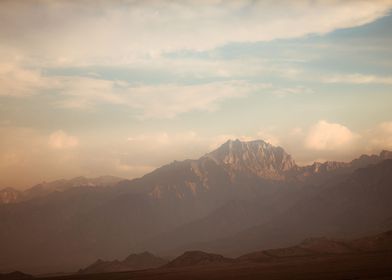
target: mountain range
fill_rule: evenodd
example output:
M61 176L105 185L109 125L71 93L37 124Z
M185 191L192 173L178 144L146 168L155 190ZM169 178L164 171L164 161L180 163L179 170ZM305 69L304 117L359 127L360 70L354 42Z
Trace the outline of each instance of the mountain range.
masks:
M246 142L231 139L215 150L195 160L174 161L151 172L140 178L129 180L111 177L88 179L83 177L41 184L23 192L6 189L0 190L0 246L5 253L0 255L0 271L21 270L31 273L42 273L64 271L75 271L99 259L124 259L131 252L147 250L159 255L174 256L184 251L195 250L211 251L233 257L252 251L293 245L308 237L317 236L326 236L330 238L357 237L392 229L392 152L383 151L378 155L363 155L349 163L335 162L315 163L308 166L299 166L283 148L274 146L261 140Z
M117 260L111 261L104 261L100 259L83 269L80 269L78 273L81 274L104 273L111 272L125 271L140 270L160 267L166 264L168 261L162 258L157 257L148 252L144 252L137 254L132 254L127 257L121 261Z
M352 240L348 239L333 239L324 237L318 238L309 238L293 246L252 252L235 258L228 258L218 254L199 251L187 251L168 262L155 256L148 252L137 254L132 254L122 261L105 261L99 260L77 273L58 275L39 275L39 279L75 280L84 279L172 279L275 279L390 279L392 272L390 265L392 254L392 230L379 234ZM35 277L18 271L0 274L0 279L8 280L27 279L35 279Z
M118 177L110 176L103 176L95 178L78 177L68 180L63 179L50 182L44 182L36 185L23 191L8 187L0 190L0 204L6 204L19 202L24 201L35 198L48 195L55 192L62 192L68 190L72 188L81 187L109 187L113 186L123 179Z

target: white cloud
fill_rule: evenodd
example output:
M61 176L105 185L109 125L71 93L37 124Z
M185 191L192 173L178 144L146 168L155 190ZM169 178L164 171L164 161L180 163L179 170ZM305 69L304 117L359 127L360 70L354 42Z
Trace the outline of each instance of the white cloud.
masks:
M60 106L79 108L88 108L98 103L109 103L127 106L136 110L139 117L143 119L158 118L172 118L180 114L195 111L214 111L219 107L219 103L227 99L244 97L256 90L263 87L263 85L252 85L242 81L211 82L211 83L185 85L179 84L139 85L132 85L125 82L117 81L98 80L89 78L64 78L64 85L62 90L63 98L59 103Z
M79 142L78 138L74 136L69 135L65 132L61 130L58 130L49 135L49 144L52 148L57 149L63 149L72 148L78 146Z
M281 140L280 139L276 134L274 127L270 127L270 128L263 129L256 133L257 137L257 138L265 141L275 146L277 146L281 144Z
M225 99L234 98L245 97L258 87L241 81L230 81L228 82L214 82L205 84L187 85L177 85L173 84L165 85L132 87L128 89L129 98L127 101L127 105L143 111L142 116L144 118L170 118L182 113L190 112L195 110L200 111L214 111L218 108L218 104Z
M270 127L244 135L234 133L222 134L208 134L196 131L163 131L133 133L123 131L115 136L111 135L104 135L100 132L89 132L85 131L76 137L61 130L55 131L48 137L47 133L30 128L13 127L7 124L0 127L0 184L5 185L26 187L44 180L51 180L75 176L99 176L103 174L110 174L130 178L141 176L154 169L175 160L183 160L187 158L197 158L221 145L229 139L237 139L248 141L260 138L281 146L289 153L293 155L296 162L310 164L317 159L347 161L357 157L363 153L378 153L383 149L392 149L392 122L386 122L378 124L367 130L354 133L349 128L337 123L331 123L321 120L309 128L296 127L284 129L280 127ZM78 145L79 141L90 145ZM267 138L276 137L276 142ZM23 179L18 175L24 173Z
M347 75L335 75L327 77L323 79L322 78L323 82L328 83L339 83L358 84L383 84L392 85L392 76L379 76L373 75L353 74L349 74Z
M370 146L370 150L376 152L383 149L392 149L392 121L390 122L384 122L379 124L374 128L368 131L366 136L369 141L368 146Z
M39 57L41 61L57 65L130 63L137 57L155 57L164 52L186 49L197 50L211 49L232 42L246 42L267 41L282 38L292 38L316 33L323 34L337 29L357 26L371 22L387 13L392 5L391 0L379 1L280 1L276 2L266 1L179 1L119 1L113 2L103 1L94 6L88 1L1 1L0 16L2 23L0 30L3 45L14 48L15 55L22 56L27 55L26 59L32 61Z
M312 89L301 86L295 86L297 87L283 88L279 88L273 91L274 94L279 97L284 97L289 95L300 94L309 94L313 93L313 91Z
M41 94L49 91L56 96L56 104L61 107L85 109L91 109L101 103L123 105L136 110L139 117L144 119L153 118L172 118L180 114L195 111L214 111L218 109L221 102L227 99L244 97L256 90L265 89L271 86L263 84L250 84L244 81L236 80L217 82L209 82L198 84L174 84L176 83L154 85L142 84L135 85L121 80L108 80L89 77L69 76L43 76L39 71L22 67L16 64L2 64L0 68L0 95L6 95L16 97Z
M50 145L47 133L32 128L7 125L0 125L0 159L0 185L4 186L21 187L29 187L34 183L38 183L47 180L51 180L83 174L80 168L80 157L75 149L65 149L55 148ZM63 141L62 144L72 145L76 143L71 136L71 140ZM58 140L56 145L59 145Z
M350 144L356 139L357 135L355 134L346 127L340 124L336 123L330 123L324 120L323 119L310 128L309 132L305 140L306 146L307 148L315 150L332 150L341 149L346 147Z
M36 69L29 69L21 66L15 63L0 63L0 96L11 96L18 97L30 95L55 87L54 83L55 80L43 77L40 71Z

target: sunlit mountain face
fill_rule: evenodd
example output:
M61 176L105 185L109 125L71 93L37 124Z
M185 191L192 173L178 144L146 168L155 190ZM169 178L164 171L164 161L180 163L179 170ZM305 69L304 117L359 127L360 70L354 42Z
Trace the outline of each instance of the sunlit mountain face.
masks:
M0 279L25 279L48 273L72 273L64 278L135 279L149 275L154 279L189 279L206 277L206 267L212 271L210 278L218 279L230 274L249 279L271 278L275 271L289 271L294 263L301 263L298 278L323 279L323 267L335 264L336 279L389 277L390 233L392 226L391 162L392 158L392 4L392 0L324 1L178 1L120 1L4 0L0 5ZM262 278L259 265L269 267Z

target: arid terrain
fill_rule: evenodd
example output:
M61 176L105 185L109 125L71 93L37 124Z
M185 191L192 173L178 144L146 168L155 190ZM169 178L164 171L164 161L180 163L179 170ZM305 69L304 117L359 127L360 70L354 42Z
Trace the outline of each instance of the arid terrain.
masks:
M45 279L49 280L204 279L316 279L392 279L392 0L76 0L0 0L0 280Z
M156 258L146 253L139 255L132 255L134 263L137 259L144 260L144 266L149 258L158 267L149 269L139 269L127 271L116 262L105 263L99 262L93 265L94 270L85 269L73 274L48 276L40 275L33 276L16 273L0 276L0 279L11 280L32 278L53 280L100 279L116 280L129 279L269 279L392 279L392 231L376 235L353 240L339 240L323 238L314 238L305 240L296 246L253 252L234 259L215 254L198 251L188 251L165 264L159 265ZM112 268L114 272L98 272L100 267L106 269Z

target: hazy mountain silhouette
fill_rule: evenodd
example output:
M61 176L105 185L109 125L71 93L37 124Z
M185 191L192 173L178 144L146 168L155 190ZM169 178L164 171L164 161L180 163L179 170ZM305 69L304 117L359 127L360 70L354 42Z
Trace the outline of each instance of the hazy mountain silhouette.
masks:
M34 277L32 275L26 274L22 272L18 271L12 271L14 272L6 273L0 273L0 280L15 280L30 279L34 279Z
M132 254L130 255L122 261L115 260L113 261L106 261L98 260L84 269L79 270L79 273L84 274L100 273L120 271L128 271L146 269L159 267L164 265L168 262L166 260L155 256L148 252L145 252L137 254Z
M178 267L187 267L191 266L210 265L215 265L223 263L228 263L233 262L233 259L227 258L221 255L199 251L187 251L180 256L169 262L169 263L165 266L169 268Z
M317 235L338 236L362 234L382 229L391 221L391 194L388 188L391 178L390 161L384 161L392 155L385 150L379 155L363 156L349 163L330 162L303 167L296 165L293 159L282 148L273 146L261 140L246 142L236 140L226 142L220 147L196 160L175 161L137 179L131 180L121 180L116 178L94 179L77 178L38 185L28 190L18 202L0 205L0 246L5 254L0 254L0 270L19 269L30 272L74 271L99 259L123 259L131 251L148 251L171 255L188 250L203 250L234 255L259 249L290 245L307 237Z
M40 279L58 279L65 280L88 279L115 279L119 280L134 279L233 279L371 279L389 279L392 274L390 263L392 251L392 231L357 239L333 239L324 237L316 238L309 238L294 246L252 252L233 259L217 254L200 251L189 251L182 254L167 264L156 268L134 271L124 271L120 261L107 262L99 261L90 266L92 273L88 275L79 273L52 277L46 277L40 276ZM32 276L19 272L15 272L7 274L0 274L0 279L27 279ZM140 256L147 256L147 260L151 258L151 254L145 252L141 254L133 254L130 258L140 260ZM111 268L98 273L94 268Z
M44 182L36 185L23 191L21 191L11 188L7 188L0 190L0 204L6 204L24 201L42 196L45 196L54 192L62 192L72 188L81 187L111 187L115 185L124 179L112 176L102 176L95 178L78 177L68 180L63 179L50 182Z

